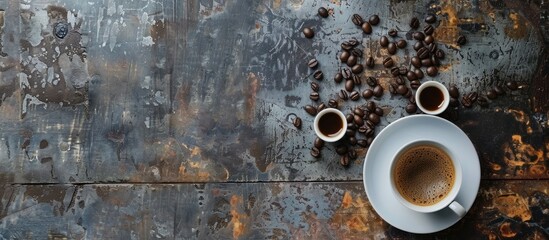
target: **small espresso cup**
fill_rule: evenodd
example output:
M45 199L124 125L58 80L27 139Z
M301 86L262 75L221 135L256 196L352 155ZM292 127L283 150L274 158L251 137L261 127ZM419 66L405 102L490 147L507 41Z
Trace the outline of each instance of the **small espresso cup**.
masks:
M448 208L461 218L465 215L466 211L464 207L456 201L456 197L460 189L462 182L462 170L459 161L455 159L455 154L448 150L448 148L441 144L430 140L418 140L409 143L399 149L392 159L390 171L391 187L394 195L402 205L414 211L425 213L433 213Z
M314 120L314 130L317 136L326 142L335 142L339 140L346 134L347 126L347 122L345 117L343 113L336 109L332 108L328 108L319 112L316 116Z
M416 92L415 97L416 103L421 111L427 114L436 115L441 113L446 110L449 104L450 100L450 96L447 88L441 83L434 81L427 81L420 85Z

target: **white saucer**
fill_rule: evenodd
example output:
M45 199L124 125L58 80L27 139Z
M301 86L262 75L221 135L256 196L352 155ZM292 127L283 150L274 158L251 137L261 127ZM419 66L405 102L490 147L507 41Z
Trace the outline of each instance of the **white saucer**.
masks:
M366 156L363 169L363 181L369 201L375 210L386 222L399 229L413 233L433 233L448 228L460 220L454 212L447 208L434 213L419 213L405 207L395 198L391 190L389 177L390 161L396 151L405 144L417 139L433 140L445 145L450 151L458 153L458 157L463 169L463 182L456 199L468 212L471 207L478 192L480 181L480 166L477 153L471 141L463 131L451 122L435 116L425 115L414 115L399 119L385 127L378 135L372 143Z

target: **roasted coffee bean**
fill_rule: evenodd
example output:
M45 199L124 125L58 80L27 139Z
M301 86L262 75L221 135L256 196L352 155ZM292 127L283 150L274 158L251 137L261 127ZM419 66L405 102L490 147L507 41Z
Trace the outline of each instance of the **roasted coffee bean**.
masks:
M354 83L355 86L357 86L361 85L361 80L359 76L357 75L353 75L352 79Z
M412 96L413 95L413 91L411 90L410 90L404 95L402 95L406 98L408 98Z
M369 23L374 26L378 25L380 21L380 19L378 15L372 15L369 19Z
M468 94L468 96L474 104L475 101L476 102L478 97L478 93L476 92L472 92Z
M304 29L302 30L305 37L308 38L313 38L314 36L314 32L311 28L305 27L306 28L302 28Z
M449 102L449 106L452 107L457 107L459 106L459 102L457 98L455 98L451 97Z
M376 107L375 111L375 115L376 114L381 117L381 115L382 117L384 113L382 108L378 107Z
M321 6L318 10L318 15L322 17L323 18L327 18L329 16L329 12L326 8L322 7Z
M383 95L383 87L382 89L381 85L377 85L373 90L374 96L379 98L380 97Z
M433 62L432 62L431 58L425 58L427 59L422 59L421 61L421 65L427 67L433 66Z
M463 106L468 108L472 107L472 100L471 102L470 98L466 97L468 96L466 95L462 97L461 102Z
M348 137L355 136L356 134L356 127L354 128L348 128L346 131L346 136ZM354 126L354 123L353 124Z
M339 162L341 166L346 167L349 165L350 161L347 155L344 155L340 157L340 161Z
M355 146L357 144L357 140L356 137L353 136L348 138L349 144L352 144L350 145ZM348 153L349 155L352 149L350 149Z
M426 71L428 73L426 74L432 77L436 76L438 73L438 68L434 66L429 66L431 67L428 67Z
M348 124L348 129L355 130L358 128L354 123L354 115L350 114L352 115L352 117L349 123Z
M426 23L430 23L431 24L436 22L436 16L431 14L430 14L426 16L425 21Z
M318 65L318 61L314 58L312 59L310 59L308 63L309 68L313 68L312 69L317 67Z
M511 80L511 81L506 82L506 85L508 89L513 90L517 90L518 88L518 84L515 80Z
M318 92L320 90L320 86L319 84L315 82L311 82L310 85L311 85L311 89L315 92Z
M366 133L366 131L367 131L369 127L364 125L358 128L360 129L356 130L360 133Z
M344 101L348 100L348 95L347 91L346 91L343 89L342 88L338 94L340 99L344 100Z
M341 43L341 48L346 51L349 51L353 49L354 47L355 46L351 43L347 41L345 41Z
M301 118L297 117L295 117L293 121L293 125L298 129L301 129L302 123L302 122Z
M377 107L375 102L371 101L368 101L366 104L366 109L371 112L374 112L376 108Z
M408 71L406 75L406 76L409 81L417 80L418 78L417 74L416 73L412 71Z
M384 48L388 46L389 44L389 40L386 36L382 36L380 39L380 46Z
M369 120L375 124L377 125L380 121L380 119L379 115L378 115L374 113L370 113L368 117L368 121Z
M402 75L406 75L408 71L408 68L406 66L403 66L399 67L399 74Z
M390 70L391 74L396 77L396 76L400 75L400 72L398 67L392 67Z
M353 55L360 58L361 57L363 56L363 51L360 49L355 48L355 49L352 50L351 53Z
M353 160L357 158L357 154L355 150L356 149L349 149L348 154L347 154L350 160L351 159ZM356 139L355 137L355 141L353 145L356 145Z
M505 91L502 87L498 86L494 86L493 89L496 93L498 95L504 95L505 93Z
M411 63L414 67L419 68L422 66L421 63L421 61L419 57L415 56L411 58Z
M354 120L354 115L352 114L347 114L346 116L346 120L348 124L348 128L349 128L349 124L351 124Z
M351 91L350 98L352 101L356 101L360 99L360 95L357 91L353 91L352 93Z
M328 102L328 106L332 108L337 108L338 106L338 102L334 99L330 99Z
M414 80L410 82L410 87L413 89L418 89L421 84L422 83L418 80Z
M367 120L366 119L365 124L368 128L373 130L374 129L375 129L376 124L369 120ZM368 135L368 130L366 133L367 137Z
M334 81L337 83L340 83L343 79L343 75L339 72L337 73L336 73L334 77Z
M364 115L364 110L362 110L362 109L358 107L354 109L353 112L355 116L363 117Z
M350 55L347 60L346 62L347 66L352 67L356 65L358 58L356 56L352 55Z
M376 78L374 77L370 77L372 76L368 77L366 80L366 82L370 87L374 87L378 85L378 82Z
M339 155L343 155L347 154L348 150L348 147L345 145L341 144L341 145L336 146L336 153Z
M393 55L394 54L397 52L397 48L396 44L391 42L390 44L389 42L387 49L388 53Z
M436 44L434 43L432 43L427 46L427 47L429 51L429 52L434 54L436 51L438 49Z
M497 96L496 92L492 89L490 91L489 89L486 93L486 96L490 99L496 99L497 97Z
M397 90L398 86L396 83L391 83L389 86L389 92L394 95L395 94L397 93L396 88Z
M368 22L363 22L361 26L362 29L364 33L368 34L372 33L372 27L370 23Z
M417 52L417 57L420 59L424 59L428 58L430 53L429 54L429 49L425 48L427 47L424 47L420 48Z
M346 79L351 79L352 77L352 71L348 68L344 67L342 70L342 77Z
M366 139L359 139L358 141L357 139L357 144L362 147L368 147L368 145Z
M459 89L453 84L449 87L448 92L449 90L449 95L453 98L458 98L459 96Z
M354 37L353 37L347 41L352 47L354 47L360 44L360 41Z
M367 67L372 68L375 66L375 62L373 57L368 57L366 60L366 64L365 64Z
M416 104L415 94L413 94L409 97L408 98L409 102L415 104Z
M358 14L353 14L352 17L352 21L356 26L360 26L362 25L364 21L362 17Z
M383 60L383 64L386 68L390 68L393 67L394 63L393 59L390 57L388 57Z
M477 102L481 107L485 108L489 106L488 100L487 98L483 96L479 96L477 100Z
M318 137L316 137L314 141L314 147L316 147L318 149L322 149L324 145L325 142L322 139Z
M418 19L419 18L413 17L410 22L409 25L412 29L417 29L419 27L420 23Z
M434 55L432 55L431 58L430 58L433 65L438 67L439 65L440 67L441 63L439 59Z
M395 81L398 85L404 85L405 83L405 79L401 76L400 76L396 78Z
M320 150L318 149L319 148L313 147L310 152L311 153L309 154L315 158L319 158L321 153L320 154Z
M362 64L357 64L355 65L351 68L352 72L352 73L357 74L359 74L363 72L363 68Z
M429 35L425 37L424 41L427 45L428 44L434 43L435 39L434 38L432 35Z
M347 90L349 92L353 91L355 85L353 80L346 80L345 85L345 90Z
M392 37L396 37L398 35L398 31L395 29L393 28L388 31L388 35Z
M444 59L445 55L445 52L443 50L439 49L437 49L435 53L435 56L439 59Z
M369 147L372 143L374 139L373 135L367 138L367 143Z
M414 32L412 36L413 36L413 38L419 41L421 41L425 39L425 34L421 32Z
M432 35L434 32L434 27L430 25L426 25L423 30L426 36L427 35Z
M467 41L466 37L464 35L460 35L457 40L458 41L456 41L458 45L465 45Z
M406 40L402 39L398 41L397 40L396 46L401 49L405 48L407 45L407 44Z
M323 72L321 70L317 70L313 73L313 77L317 80L322 80L323 78Z
M414 70L414 72L417 77L417 79L422 79L424 78L424 74L422 70L418 68Z
M416 104L411 103L407 104L407 105L405 109L407 113L415 113L417 111L417 107Z
M343 62L347 62L347 61L351 55L348 51L342 51L340 55L340 61Z
M408 93L409 89L404 85L399 85L396 90L398 94L402 95L406 95Z
M317 114L317 110L316 107L315 107L311 105L306 105L304 108L305 111L309 114L313 116L315 116Z
M371 89L367 89L362 92L362 96L366 99L368 99L372 97L373 95L373 90Z
M415 43L413 47L414 50L417 51L423 47L424 47L424 46L423 42L419 41Z
M327 108L325 104L324 103L320 103L322 104L318 105L317 110L317 112L321 112L323 110Z
M354 116L354 122L358 127L359 125L359 127L364 125L364 122L361 116L355 115Z

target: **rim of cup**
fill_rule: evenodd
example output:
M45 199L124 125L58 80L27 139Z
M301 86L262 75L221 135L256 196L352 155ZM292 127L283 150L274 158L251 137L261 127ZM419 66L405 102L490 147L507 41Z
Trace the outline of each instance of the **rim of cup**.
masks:
M389 175L391 188L395 197L401 204L410 209L418 212L427 213L436 212L441 210L449 206L456 198L461 188L463 175L461 165L458 159L456 159L456 155L452 152L445 146L435 141L427 139L418 139L410 142L401 147L394 155L390 166L390 171ZM417 205L410 202L403 197L401 195L398 190L394 181L394 169L396 160L402 153L410 148L419 145L429 145L434 146L443 150L450 158L454 166L455 173L455 177L454 184L452 188L448 194L443 199L436 203L432 205L424 206Z
M416 92L415 97L416 103L419 109L426 114L437 115L445 111L449 105L450 97L448 89L441 83L436 81L430 80L431 81L427 81L420 85ZM419 99L422 91L426 88L432 86L436 87L443 92L443 100L442 107L441 107L436 110L428 110L423 107Z
M347 122L345 116L340 110L333 108L328 108L319 112L315 117L313 127L314 125L314 130L317 136L326 142L335 142L339 140L346 134L347 126ZM341 131L336 135L331 137L325 135L321 133L318 125L319 123L320 118L327 113L335 113L341 118L343 126Z

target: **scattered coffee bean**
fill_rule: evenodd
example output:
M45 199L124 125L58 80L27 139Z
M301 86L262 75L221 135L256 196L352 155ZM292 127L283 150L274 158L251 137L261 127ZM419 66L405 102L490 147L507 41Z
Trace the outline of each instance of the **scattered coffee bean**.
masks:
M400 76L395 79L397 80L395 80L398 85L404 85L405 83L405 79L401 76Z
M356 101L360 99L360 95L357 91L353 91L352 93L351 91L350 98L352 101Z
M373 95L373 90L371 89L367 89L362 92L362 96L366 99L368 99L372 97Z
M383 87L382 89L381 85L376 85L378 86L375 86L373 90L374 96L379 98L380 97L383 95Z
M360 26L362 25L364 21L362 17L358 14L353 14L352 17L352 21L356 26Z
M431 58L425 58L427 59L422 59L421 61L421 65L427 67L433 66L433 62L432 62Z
M390 70L391 74L396 77L396 76L400 75L400 72L398 67L392 67Z
M375 129L376 124L369 120L366 120L365 124L368 128L373 130L374 129ZM366 133L366 136L370 136L368 134L368 130Z
M421 63L421 61L419 57L415 56L411 58L411 63L414 67L419 68L422 66Z
M355 115L354 116L354 122L358 127L359 125L359 127L364 125L364 122L361 116Z
M513 90L517 90L518 88L518 83L514 80L513 80L506 82L506 84L507 88L513 91Z
M355 86L357 86L361 85L361 80L359 76L357 75L353 75L352 81L353 80Z
M429 49L425 48L427 47L424 47L420 48L417 52L417 54L416 54L419 59L424 59L429 57Z
M433 65L438 67L439 65L440 67L441 63L439 59L434 55L432 55L431 58L430 58Z
M364 33L368 34L372 33L372 27L370 23L369 22L365 22L363 23L362 23L361 27Z
M372 143L374 139L373 134L365 140L367 140L367 144L369 147Z
M397 94L397 90L396 90L398 87L399 86L395 83L391 83L389 86L389 91L392 95Z
M423 42L418 41L418 42L415 43L413 47L414 50L417 51L423 47L424 47L424 46Z
M316 137L314 141L314 147L316 147L318 149L322 149L324 145L324 141L321 138L317 137Z
M343 75L339 72L337 73L336 73L334 77L334 81L337 83L340 83L343 79Z
M328 102L328 106L332 108L337 108L338 106L338 102L334 99L330 99Z
M472 92L468 94L467 94L462 97L462 101L461 101L463 106L469 108L474 104L477 99L478 95L476 92Z
M336 146L336 153L339 155L343 155L347 154L348 150L348 147L345 145L341 144L341 145Z
M424 74L422 70L418 68L414 70L415 76L416 74L417 79L422 79L424 78Z
M421 41L425 39L425 34L421 32L414 32L413 34L413 38L419 41Z
M431 24L436 22L436 16L431 14L430 14L426 16L425 21L427 23Z
M406 95L404 94L408 93L409 90L408 89L405 85L399 85L396 90L398 94L402 95Z
M380 46L384 48L388 46L389 44L389 40L386 36L382 36L380 39Z
M486 96L490 99L496 99L497 97L497 96L496 92L492 89L490 91L489 89L486 93Z
M346 68L343 68L342 73L342 77L346 79L351 79L352 77L352 71L348 68L344 67Z
M418 89L421 84L422 83L418 80L414 80L410 82L410 87L415 90L416 89Z
M431 35L433 34L435 29L434 28L434 27L430 25L426 25L423 30L425 35Z
M318 10L318 15L322 17L323 18L327 18L329 16L329 12L326 8L322 7L321 6Z
M398 35L398 31L395 29L393 28L388 31L388 35L392 37L396 37Z
M362 147L368 147L368 145L366 139L359 139L358 141L357 139L357 144Z
M434 66L429 66L431 67L428 67L426 71L428 73L426 74L432 77L436 76L438 73L438 68Z
M368 117L368 121L369 120L375 124L377 125L380 121L380 119L379 115L378 115L374 113L370 113Z
M388 53L394 55L396 53L397 49L397 48L396 44L391 42L390 44L389 42L387 49Z
M458 98L459 96L459 91L457 87L453 84L449 87L448 91L449 89L449 95L453 98Z
M311 92L310 95L310 99L314 101L320 100L319 99L319 93L317 92Z
M366 61L366 66L370 68L373 68L375 66L375 62L373 56L372 58L371 56L367 58Z
M353 37L347 41L352 47L354 47L360 44L360 41L354 37Z
M314 58L312 59L310 59L308 63L309 68L313 69L317 67L318 65L318 61Z
M322 80L323 78L323 72L321 70L317 70L313 73L313 77L317 80Z
M347 91L346 91L343 89L342 88L338 94L340 99L344 100L344 101L348 100L348 95Z
M350 128L348 127L347 131L346 129L346 134L344 134L348 137L354 136L356 135L356 125L353 124L355 123L350 123L354 126L355 126L354 128ZM350 125L349 123L348 126Z
M420 23L417 17L413 17L410 22L409 26L413 29L417 29L419 27Z
M433 36L431 35L429 35L425 37L424 41L426 44L430 44L434 42L435 40Z
M344 155L340 157L340 161L339 162L341 166L346 167L348 166L350 162L348 156L346 155Z
M390 57L388 57L383 60L383 64L386 68L390 68L393 67L394 63L393 59Z
M293 121L293 125L298 129L301 129L302 123L302 122L301 118L297 117L295 117Z
M351 68L352 72L352 73L357 74L359 74L363 72L363 68L362 64L357 64L355 65Z
M449 102L449 106L452 107L458 107L459 103L458 99L456 98L451 97Z
M358 60L358 58L356 56L352 55L350 55L347 60L346 62L347 66L351 67L355 66Z
M396 46L401 49L405 48L407 45L407 44L406 40L402 39L398 41L397 40Z
M302 28L304 29L302 30L305 37L308 38L313 38L314 36L314 32L311 28L305 27L306 28Z
M382 117L384 113L382 108L378 107L376 107L375 112L377 115L381 117L381 115Z
M314 147L313 147L310 152L310 155L314 157L315 158L319 158L320 156L320 150L318 148Z
M347 90L349 92L353 91L355 85L353 80L346 80L345 85L345 90Z
M346 120L348 124L348 129L349 128L351 128L353 127L349 127L349 126L354 120L354 115L352 114L347 114L346 116Z
M324 103L320 103L322 104L318 105L317 110L317 112L319 112L327 108L325 104Z
M361 133L366 133L369 128L368 126L362 125L364 126L359 127L358 132Z
M348 59L351 54L347 51L342 51L340 55L340 57L339 57L341 62L347 62Z
M366 82L370 87L374 87L378 85L378 82L376 78L374 77L370 77L372 76L368 77L366 80Z
M416 104L411 103L407 104L407 105L405 109L407 113L415 113L417 111L417 107Z
M378 15L372 15L369 19L369 23L374 26L378 25L380 21L380 19Z
M407 79L410 81L417 80L418 78L417 74L416 73L412 71L408 71L406 75ZM416 70L418 70L417 68Z
M408 98L409 102L415 104L416 104L415 94L413 94L409 97Z
M427 46L427 47L430 53L435 53L437 49L438 49L436 44L434 43L432 43Z
M362 109L358 107L354 109L353 112L356 116L363 117L364 115L364 110L362 110Z
M317 108L313 107L315 106L310 105L306 105L304 108L307 113L313 116L315 116L317 113Z
M477 100L477 102L481 107L485 108L489 106L488 100L487 98L483 96L479 96Z
M493 87L493 89L496 93L498 95L503 95L505 94L505 90L501 87L496 85L496 86Z
M345 41L341 43L341 48L346 51L349 51L353 49L354 47L354 45L348 41Z
M413 95L413 91L409 90L405 95L402 95L406 98L408 98L412 96Z
M445 52L443 50L439 49L437 49L436 53L435 51L435 56L439 59L444 59L445 55Z
M347 154L350 160L351 159L353 160L357 158L357 154L355 150L356 149L349 149L348 154ZM355 141L353 145L357 144L356 143L356 139L355 137Z
M363 56L363 51L360 49L355 48L355 49L352 50L351 53L353 55L360 58L361 57Z
M352 116L350 123L348 123L348 129L355 130L358 128L354 123L354 115L351 114Z
M311 85L311 89L315 92L318 92L320 90L320 86L319 84L315 82L311 82L310 85Z
M366 109L371 112L374 112L376 108L377 107L375 102L371 101L368 101L366 104Z
M457 40L457 44L460 45L465 45L467 41L466 37L462 35L460 35Z
M357 141L356 137L352 136L348 138L349 144L352 144L350 145L355 146L357 143ZM351 148L348 153L349 155L351 151Z

